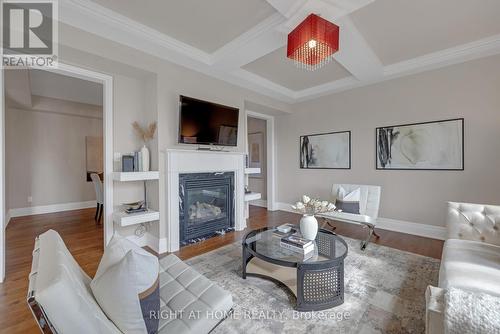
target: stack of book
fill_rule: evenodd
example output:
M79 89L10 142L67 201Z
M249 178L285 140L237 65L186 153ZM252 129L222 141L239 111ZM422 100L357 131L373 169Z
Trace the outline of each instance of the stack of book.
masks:
M134 152L134 172L138 172L143 171L142 160L143 162L142 156L142 152L138 151L140 152Z
M280 245L285 248L298 252L305 254L312 252L314 249L314 245L313 241L300 237L296 235L291 235L281 238Z
M125 172L138 172L147 171L145 170L144 170L142 153L139 150L138 152L134 152L129 154L124 154L122 157L122 171Z

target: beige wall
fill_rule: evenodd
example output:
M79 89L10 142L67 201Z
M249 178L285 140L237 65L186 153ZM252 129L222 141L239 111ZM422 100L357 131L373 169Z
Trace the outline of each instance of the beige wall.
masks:
M266 201L267 197L267 136L267 124L266 120L249 117L247 119L247 128L248 134L257 133L263 133L263 145L261 149L263 150L262 155L263 159L261 163L261 177L256 177L249 174L249 182L248 186L251 191L259 193L262 195L261 199Z
M164 171L164 151L170 148L197 149L194 145L177 145L179 95L185 95L239 108L241 112L239 120L238 147L229 149L246 152L246 118L244 112L247 105L252 105L252 110L276 115L290 109L289 105L251 91L176 65L142 52L85 32L64 24L60 24L60 60L67 63L96 70L112 76L114 85L114 151L120 153L133 151L138 148L138 142L134 136L130 124L133 120L158 121L158 137L151 145L152 168L160 168L160 182L149 182L150 196L154 207L160 207L162 223L151 225L150 230L155 237L166 238L166 222L162 220L167 216ZM142 186L141 182L124 183L114 182L114 204L118 205L125 201L141 198ZM133 234L135 227L120 229L119 233L123 235Z
M7 208L9 209L77 202L92 201L96 199L93 184L86 181L86 136L102 136L102 107L54 99L35 97L32 109L22 109L6 106L6 177L7 183L6 192ZM32 197L32 203L28 202L28 196Z
M296 105L294 115L277 118L278 136L278 201L288 203L295 201L303 194L327 197L332 183L349 183L376 184L382 186L381 217L434 225L444 225L446 201L459 201L500 204L500 55L483 59L356 89ZM441 119L465 117L465 171L403 171L375 170L375 127ZM300 135L342 130L352 130L352 170L299 170L298 143Z

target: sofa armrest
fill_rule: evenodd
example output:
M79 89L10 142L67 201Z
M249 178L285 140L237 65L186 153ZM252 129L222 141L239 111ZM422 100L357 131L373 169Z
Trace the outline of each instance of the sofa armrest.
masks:
M431 286L428 286L425 294L426 300L426 334L444 334L444 298L445 290L443 289Z
M495 245L500 246L500 206L464 203L448 202L447 227L447 239L459 239L483 242Z

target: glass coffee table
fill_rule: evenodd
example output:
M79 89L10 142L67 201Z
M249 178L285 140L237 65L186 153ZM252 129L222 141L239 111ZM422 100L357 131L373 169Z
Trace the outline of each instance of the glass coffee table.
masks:
M316 238L314 250L305 257L303 253L296 252L280 246L280 237L275 234L276 228L268 227L249 232L244 238L242 244L242 258L243 264L242 277L253 276L268 279L287 289L295 299L295 308L299 311L312 311L328 309L344 303L344 260L347 255L348 247L345 241L340 237L332 232L320 229Z

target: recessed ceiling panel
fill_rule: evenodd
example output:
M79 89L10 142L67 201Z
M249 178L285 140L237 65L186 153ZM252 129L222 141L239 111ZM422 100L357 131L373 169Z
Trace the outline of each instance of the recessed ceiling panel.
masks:
M89 81L42 70L30 69L29 73L31 85L31 94L33 95L46 97L75 102L103 106L103 88L102 84Z
M474 41L493 35L500 34L500 0L377 0L367 6L351 14L352 20L384 64L387 65Z
M290 89L297 91L312 87L351 76L349 72L337 62L333 60L321 68L315 71L309 71L305 69L298 68L293 61L286 57L286 48L281 48L251 63L244 66L243 69L247 70Z
M92 0L97 3L142 24L150 27L178 40L207 52L211 53L253 27L276 11L264 0L176 0Z

